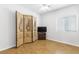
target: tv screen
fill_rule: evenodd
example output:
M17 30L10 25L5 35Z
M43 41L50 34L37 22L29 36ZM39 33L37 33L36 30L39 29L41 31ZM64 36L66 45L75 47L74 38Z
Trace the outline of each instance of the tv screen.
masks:
M47 31L46 27L38 27L38 32L46 32Z

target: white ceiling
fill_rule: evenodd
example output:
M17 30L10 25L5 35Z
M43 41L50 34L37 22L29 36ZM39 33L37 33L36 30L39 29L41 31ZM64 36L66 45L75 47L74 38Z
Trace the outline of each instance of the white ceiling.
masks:
M33 11L41 14L48 12L52 10L60 9L61 8L69 6L69 4L50 4L50 8L48 9L44 9L44 7L42 11L41 9L41 5L44 5L42 4L22 4L20 5L26 8L28 8ZM47 3L46 5L48 5Z

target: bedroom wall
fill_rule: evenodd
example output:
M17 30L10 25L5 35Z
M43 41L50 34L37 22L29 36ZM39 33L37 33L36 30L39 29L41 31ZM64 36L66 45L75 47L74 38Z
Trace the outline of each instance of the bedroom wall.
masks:
M47 39L50 40L54 41L52 40L64 43L69 44L76 46L78 46L79 48L79 25L78 27L78 31L76 32L65 32L61 31L61 32L56 30L56 25L57 27L56 22L56 20L61 19L59 18L72 15L76 15L78 18L78 26L79 24L79 5L74 5L60 9L56 10L43 14L42 15L41 19L42 17L42 26L47 26L47 31L48 29L47 34Z
M3 50L13 47L17 46L16 45L16 15L15 17L16 13L16 10L22 13L23 14L27 14L25 15L29 14L27 15L34 15L32 16L37 17L37 26L39 26L39 23L40 15L39 15L36 13L32 11L31 10L18 5L16 5L10 4L12 5L9 4L5 5L7 4L3 4L1 5L0 3L0 51Z

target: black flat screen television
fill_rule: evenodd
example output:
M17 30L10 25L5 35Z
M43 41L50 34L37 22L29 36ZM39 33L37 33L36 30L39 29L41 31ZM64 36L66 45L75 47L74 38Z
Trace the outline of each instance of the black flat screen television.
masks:
M47 28L45 27L38 27L38 32L47 32Z

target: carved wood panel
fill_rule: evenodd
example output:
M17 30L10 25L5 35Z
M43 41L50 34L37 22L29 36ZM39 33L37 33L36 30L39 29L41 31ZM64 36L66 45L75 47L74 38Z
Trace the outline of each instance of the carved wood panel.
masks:
M16 43L16 47L18 47L23 44L23 15L21 13L17 12L16 13L17 18L16 21L16 35L17 33L16 40L17 40Z
M36 22L36 18L34 16L33 21L33 41L37 40L37 29Z
M32 16L28 15L24 15L24 43L27 43L32 42L33 38L33 31L32 33L33 29L33 21Z

